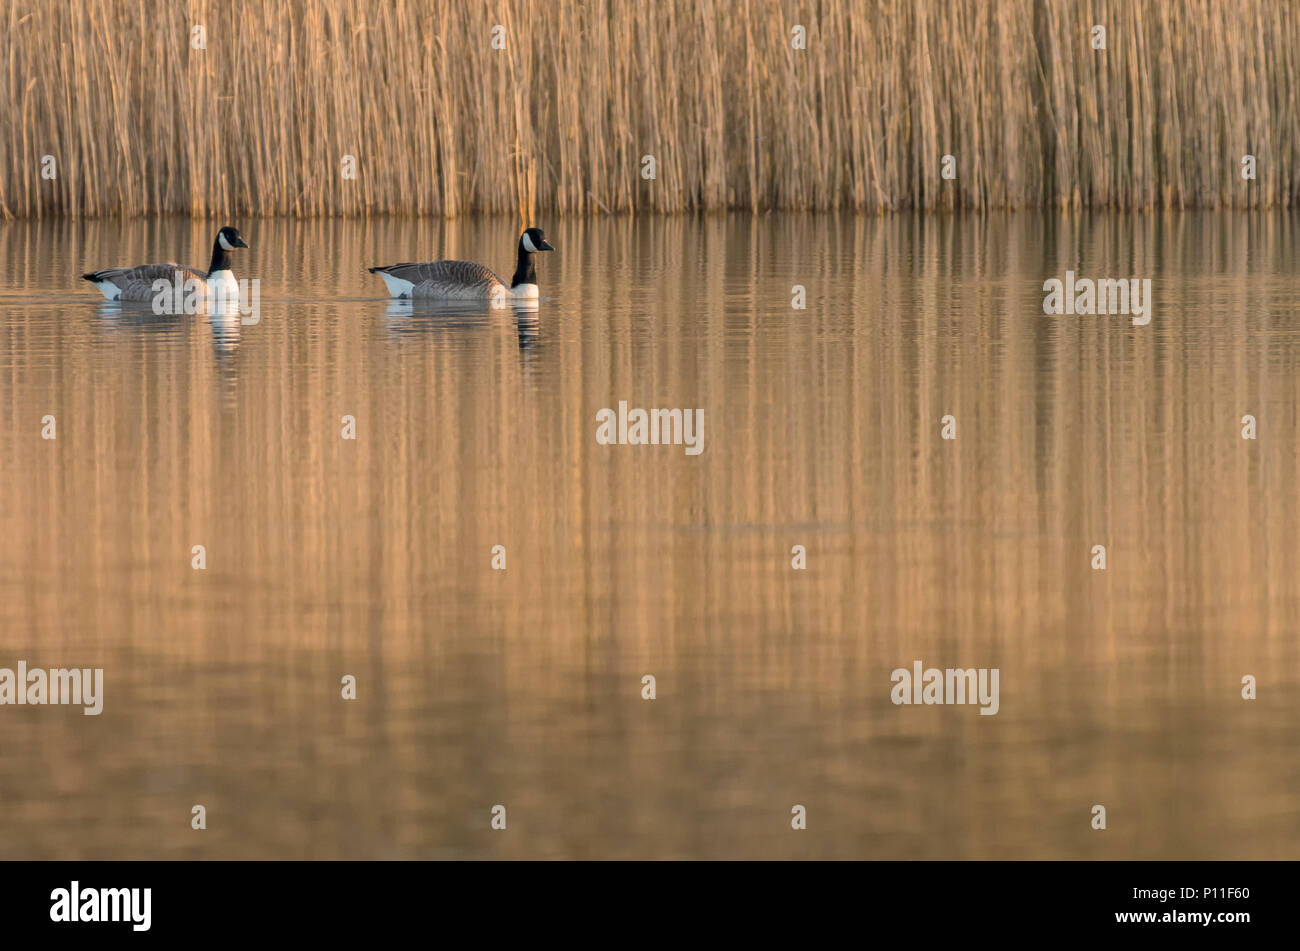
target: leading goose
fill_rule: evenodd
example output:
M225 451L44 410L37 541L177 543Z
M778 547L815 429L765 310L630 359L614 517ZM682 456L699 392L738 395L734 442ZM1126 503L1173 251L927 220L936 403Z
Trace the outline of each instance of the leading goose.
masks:
M143 265L129 268L110 268L84 274L83 279L95 283L108 301L152 301L156 294L154 283L161 280L171 284L176 280L176 272L181 272L180 282L196 281L205 296L220 296L226 299L238 299L239 286L231 271L230 252L237 248L249 248L237 228L226 226L219 230L214 241L210 267L206 273L191 267L171 263Z
M509 287L491 270L480 264L464 261L447 260L373 267L368 270L383 278L393 298L416 298L450 300L496 299L503 297L534 300L538 297L537 275L533 262L533 253L555 250L546 240L542 229L528 228L521 235L518 246L517 265Z

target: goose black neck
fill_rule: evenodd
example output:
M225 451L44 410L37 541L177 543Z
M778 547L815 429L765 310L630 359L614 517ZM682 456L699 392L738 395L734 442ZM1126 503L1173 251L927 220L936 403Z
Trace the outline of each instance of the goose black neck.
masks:
M532 253L526 250L521 241L518 250L517 268L512 278L512 287L524 284L536 284L537 280Z
M230 252L223 247L219 236L214 242L212 257L208 274L212 274L222 270L231 270L231 261Z

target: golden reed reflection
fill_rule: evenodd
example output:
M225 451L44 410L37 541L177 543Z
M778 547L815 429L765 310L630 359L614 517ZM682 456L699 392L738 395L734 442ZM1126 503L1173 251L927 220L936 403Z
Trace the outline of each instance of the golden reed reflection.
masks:
M1295 857L1300 840L1289 817L1296 710L1281 698L1297 686L1297 372L1292 220L1269 214L969 218L749 217L547 222L560 250L546 260L538 314L395 314L365 266L385 258L453 256L504 266L514 224L499 220L263 221L248 225L247 276L262 279L262 319L230 336L200 319L107 319L76 284L83 262L151 261L161 248L201 248L214 222L38 222L0 224L0 403L7 415L0 455L0 567L4 662L105 667L105 713L5 707L0 857ZM1043 281L1067 271L1153 278L1154 323L1043 315ZM1001 668L1001 711L891 705L889 671L912 664ZM595 412L618 404L703 408L707 448L598 446ZM510 834L489 831L488 809L508 805ZM792 804L809 807L808 833L789 833ZM1260 700L1239 699L1241 675L1260 678ZM1111 829L1089 829L1092 804L1106 803ZM191 804L208 807L209 829L190 830ZM359 700L338 699L343 674L357 676ZM639 698L643 674L657 676L658 700ZM1256 442L1239 436L1245 413L1260 420ZM1089 567L1094 544L1107 546L1107 571ZM57 417L57 440L39 438L43 415ZM792 546L806 546L808 570L791 570ZM490 569L493 545L506 547L507 570ZM791 309L793 284L806 287L808 309ZM191 568L193 545L205 546L206 570ZM342 439L343 415L356 418L357 439ZM938 438L949 413L959 438Z

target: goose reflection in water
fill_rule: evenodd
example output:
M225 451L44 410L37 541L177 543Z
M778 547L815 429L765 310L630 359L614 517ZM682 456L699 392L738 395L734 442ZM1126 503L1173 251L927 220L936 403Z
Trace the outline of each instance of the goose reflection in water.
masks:
M239 348L242 326L245 321L256 324L257 316L249 317L243 313L237 300L204 300L195 307L177 313L155 307L152 302L102 301L96 305L97 315L113 329L126 329L157 330L166 333L179 332L190 325L186 322L190 319L205 321L210 328L214 351L219 358L233 354Z
M224 301L212 303L202 309L201 315L208 323L211 330L215 352L220 356L232 354L237 350L241 337L241 329L244 317L240 310L238 301Z
M443 333L487 329L498 314L508 311L514 315L520 353L526 353L536 346L540 327L539 302L534 299L509 300L504 306L485 310L481 302L439 302L404 299L393 299L387 302L385 315L389 332L396 335L415 333Z

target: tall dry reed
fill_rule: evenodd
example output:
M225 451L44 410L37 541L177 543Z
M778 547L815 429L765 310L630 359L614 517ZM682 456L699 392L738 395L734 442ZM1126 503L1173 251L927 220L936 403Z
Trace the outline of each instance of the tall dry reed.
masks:
M975 208L1056 205L1133 208L1290 206L1299 194L1300 11L1291 0L815 0L585 0L526 2L327 0L190 0L3 0L0 216L158 214L300 215L677 212L695 210ZM1246 152L1258 157L1257 180L1243 181L1239 165ZM956 181L939 178L942 155L956 156ZM1093 23L1107 26L1105 52L1090 47ZM794 25L807 28L807 50L791 49ZM206 50L191 49L191 28L206 29ZM42 156L54 156L57 178L42 178ZM642 178L644 155L655 157L655 179ZM344 178L343 156L355 156L357 177ZM504 27L505 49L491 45L496 25Z

